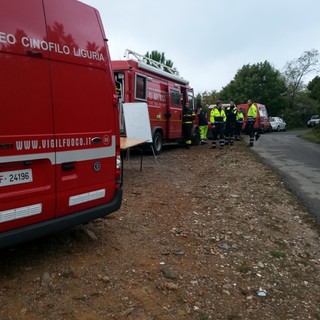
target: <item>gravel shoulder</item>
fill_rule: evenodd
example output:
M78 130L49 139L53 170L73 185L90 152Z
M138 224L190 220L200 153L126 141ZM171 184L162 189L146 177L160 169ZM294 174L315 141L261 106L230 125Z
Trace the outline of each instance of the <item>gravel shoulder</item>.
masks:
M208 145L193 147L189 150L178 147L167 148L158 158L157 163L152 155L144 156L142 172L139 172L139 155L131 157L130 163L124 161L124 198L121 210L109 216L61 233L8 250L0 252L0 320L19 319L72 319L89 320L112 319L166 320L211 319L320 319L320 237L319 228L314 219L291 193L284 186L280 179L271 169L260 163L257 157L240 142L233 147L228 147L223 150L210 150Z

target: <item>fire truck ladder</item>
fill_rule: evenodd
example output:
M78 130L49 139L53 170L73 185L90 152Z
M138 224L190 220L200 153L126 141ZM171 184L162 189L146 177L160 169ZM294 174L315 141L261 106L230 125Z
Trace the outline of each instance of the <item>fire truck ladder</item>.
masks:
M170 78L184 84L189 84L189 81L180 76L179 72L174 68L169 67L164 64L154 60L150 58L135 52L129 49L126 49L124 56L127 60L131 54L138 62L140 67L144 68L143 69L151 71L162 75L162 76Z
M146 63L158 69L163 70L164 70L169 73L176 76L180 76L179 72L174 68L172 68L160 62L154 60L150 58L135 52L129 49L126 49L124 57L128 59L130 54L133 56L140 62Z

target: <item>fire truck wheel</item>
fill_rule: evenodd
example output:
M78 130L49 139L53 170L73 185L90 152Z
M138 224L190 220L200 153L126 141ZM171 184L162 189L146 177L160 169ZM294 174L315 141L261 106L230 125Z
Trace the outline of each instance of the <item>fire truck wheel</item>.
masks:
M157 131L154 133L153 140L153 145L155 154L159 155L161 153L163 145L163 138L161 132Z
M193 133L192 138L192 144L195 145L199 145L201 139L200 138L200 134L199 130L196 129Z

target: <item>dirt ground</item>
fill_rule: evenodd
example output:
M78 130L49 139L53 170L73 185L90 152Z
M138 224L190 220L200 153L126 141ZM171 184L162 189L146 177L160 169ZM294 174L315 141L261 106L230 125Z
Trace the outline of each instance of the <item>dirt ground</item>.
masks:
M261 320L266 319L320 319L320 237L319 228L311 216L271 170L260 163L252 150L245 147L244 143L240 142L232 147L227 147L223 150L210 150L208 145L192 147L189 151L181 147L166 148L156 161L152 155L144 155L142 172L139 171L139 156L132 155L130 162L124 162L124 196L121 210L103 219L0 253L0 320L19 319L35 320L52 319L67 319L94 320L107 319L150 320L193 319L197 320L216 319L238 320L243 319Z

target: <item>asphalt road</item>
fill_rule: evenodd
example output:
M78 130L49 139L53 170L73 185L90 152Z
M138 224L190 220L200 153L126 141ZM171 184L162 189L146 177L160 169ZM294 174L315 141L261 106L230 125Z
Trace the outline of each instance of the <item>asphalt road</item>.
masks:
M260 139L256 141L252 149L257 153L263 162L269 165L281 176L284 183L288 189L296 195L307 209L316 217L320 225L320 145L305 141L299 136L305 131L293 131L291 132L274 132L261 135ZM244 136L244 139L248 140L248 136Z

